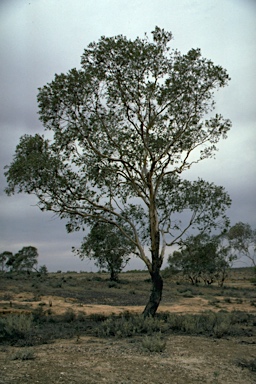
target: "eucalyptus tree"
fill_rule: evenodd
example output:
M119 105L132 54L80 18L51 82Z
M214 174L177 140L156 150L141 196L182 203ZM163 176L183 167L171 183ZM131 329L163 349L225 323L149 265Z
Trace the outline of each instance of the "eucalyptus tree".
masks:
M237 258L233 251L232 247L226 240L226 234L222 234L211 236L206 233L201 233L195 236L190 236L185 239L180 246L179 251L174 251L168 258L168 263L170 268L175 271L181 271L184 276L190 280L193 285L199 283L202 279L205 284L211 284L217 280L219 286L223 286L223 284L228 275L228 273L234 262Z
M26 246L28 247L24 247L15 254L10 256L6 264L10 269L12 271L20 272L21 271L25 271L29 273L34 270L36 270L35 267L38 262L38 249L32 246Z
M256 230L251 227L248 223L239 222L232 226L229 230L227 234L227 238L233 248L250 261L252 266L256 267Z
M123 236L123 234L117 226L104 222L96 222L92 227L88 235L83 240L81 247L77 252L82 259L86 257L93 259L98 267L107 269L110 274L110 280L114 281L118 281L118 275L127 264L129 261L132 254L136 252L136 248L133 242ZM124 229L128 232L128 228ZM131 232L130 236L132 236Z
M144 315L154 315L162 298L163 282L160 271L163 262L166 246L177 243L189 228L206 231L222 222L226 222L225 210L230 204L230 199L224 188L202 180L189 181L181 177L191 166L215 155L217 141L226 137L232 123L218 114L211 114L214 108L213 92L226 85L229 77L225 69L202 57L200 49L191 49L185 54L170 48L172 33L156 27L152 34L152 39L148 36L131 40L122 35L108 38L104 36L89 45L82 56L80 69L72 69L66 74L56 74L54 80L38 90L39 117L46 130L52 133L51 141L40 134L22 136L12 161L6 172L8 184L7 193L22 192L35 194L38 199L38 205L41 210L49 210L68 220L67 231L79 230L100 219L117 226L126 238L135 244L138 255L146 265L152 279L152 289L149 300L144 310ZM177 217L178 213L185 219L181 224Z

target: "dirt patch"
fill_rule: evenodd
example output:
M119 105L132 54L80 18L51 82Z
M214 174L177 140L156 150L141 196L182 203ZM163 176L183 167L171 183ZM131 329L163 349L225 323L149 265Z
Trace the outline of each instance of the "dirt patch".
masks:
M23 292L13 296L10 307L10 301L1 301L1 306L0 313L20 313L29 312L33 309L41 305L44 309L51 308L52 313L57 314L62 314L70 308L76 313L83 312L88 315L98 313L106 315L117 314L127 311L135 313L142 313L144 306L128 306L108 305L86 304L78 303L76 299L70 298L65 298L57 296L41 296L39 300L35 299L33 295L27 292ZM200 313L206 310L217 311L221 310L236 311L256 312L256 308L252 307L249 300L243 300L243 302L226 302L224 297L220 297L216 303L212 303L208 300L199 296L200 297L185 298L181 298L178 304L160 305L158 311L158 312L187 313Z
M157 384L164 384L168 383L177 384L197 383L212 384L222 383L228 384L255 383L256 378L253 373L236 365L236 360L242 356L251 357L256 356L255 344L246 344L250 341L226 340L216 340L200 337L168 336L165 352L160 354L148 354L141 347L142 338L134 340L120 340L98 339L90 337L80 338L79 343L74 340L66 341L58 341L53 344L34 347L35 355L35 360L29 361L22 361L10 360L15 348L0 351L1 374L0 383L9 384L13 383L26 384L53 384L61 383L71 384L75 383L86 384L106 383L111 384L134 384L138 383Z

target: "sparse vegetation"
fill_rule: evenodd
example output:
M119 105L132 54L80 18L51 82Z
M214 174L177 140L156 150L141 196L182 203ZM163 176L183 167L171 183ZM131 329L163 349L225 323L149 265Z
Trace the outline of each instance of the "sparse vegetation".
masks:
M256 358L246 359L248 358L240 358L236 360L236 364L241 367L242 367L242 369L246 368L253 372L256 372Z
M130 370L135 370L137 360L141 364L153 364L154 359L163 359L163 367L175 366L177 359L188 359L202 351L204 358L208 358L208 366L214 365L209 375L216 383L223 381L223 369L213 362L213 355L223 353L222 360L229 367L231 360L234 367L242 372L242 376L247 378L254 374L255 364L253 356L244 354L244 351L250 351L256 337L255 288L250 280L254 273L252 269L232 270L226 285L221 288L216 285L206 286L202 283L197 286L193 286L181 278L181 274L177 274L173 278L165 277L165 294L162 302L170 311L159 311L155 317L145 317L129 310L135 306L143 306L149 283L145 272L129 273L121 273L118 282L110 282L106 273L49 273L43 277L36 274L26 275L12 274L12 280L7 272L0 276L0 344L0 360L8 368L10 363L26 367L31 375L38 370L42 361L47 361L47 372L54 376L58 365L63 367L55 379L57 383L64 369L63 365L67 358L76 366L76 374L86 358L89 365L92 358L100 363L99 357L113 364L120 364L119 358L131 362ZM89 311L99 304L109 306L108 313L93 312ZM121 313L114 313L116 306L123 309ZM230 351L228 361L225 355L225 348ZM246 359L236 359L241 353ZM169 377L173 368L164 374ZM60 359L57 365L53 363L58 357ZM114 283L118 289L108 286ZM32 369L34 363L37 367L36 371ZM61 283L62 287L54 288ZM216 348L220 342L221 348Z
M166 346L166 342L161 333L159 333L152 336L145 336L142 340L142 347L143 349L152 353L159 353L164 351Z
M0 319L0 326L2 338L5 339L13 340L18 339L23 339L27 337L30 333L32 329L33 325L33 318L31 314L29 315L22 315L24 314L18 315L12 314L10 315Z
M36 356L35 355L35 351L33 349L29 348L24 348L15 352L10 356L10 360L19 360L23 361L28 360L34 360Z

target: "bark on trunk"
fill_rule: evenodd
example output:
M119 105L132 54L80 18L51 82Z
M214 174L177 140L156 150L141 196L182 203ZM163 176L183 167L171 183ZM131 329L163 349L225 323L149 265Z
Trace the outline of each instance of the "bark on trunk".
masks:
M153 174L152 165L151 168L151 173L148 179L150 183L149 182L150 192L150 205L149 209L150 225L151 252L152 263L149 269L149 272L151 276L152 288L149 300L143 312L144 317L150 316L154 316L157 310L161 300L162 296L163 284L163 280L161 276L160 271L162 263L162 258L159 253L160 245L160 237L158 217L156 206L156 191L153 187L152 174Z
M116 282L118 282L118 274L115 270L111 269L110 274L110 280Z
M149 300L143 312L144 317L146 317L150 316L154 317L155 314L161 301L162 296L163 284L163 280L160 274L160 270L151 273L152 289Z

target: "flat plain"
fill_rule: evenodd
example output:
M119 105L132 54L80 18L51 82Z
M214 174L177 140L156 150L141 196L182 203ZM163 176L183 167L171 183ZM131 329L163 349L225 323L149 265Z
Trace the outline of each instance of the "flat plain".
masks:
M131 272L121 273L119 283L110 282L106 273L51 273L46 276L1 274L0 279L0 343L1 384L18 383L22 384L33 383L81 383L92 384L96 383L123 384L141 383L156 384L230 383L245 384L256 383L255 367L256 361L256 294L253 268L233 269L223 287L198 285L194 286L187 282L179 275L171 276L165 273L163 298L156 317L145 322L140 315L147 301L151 286L147 272Z

